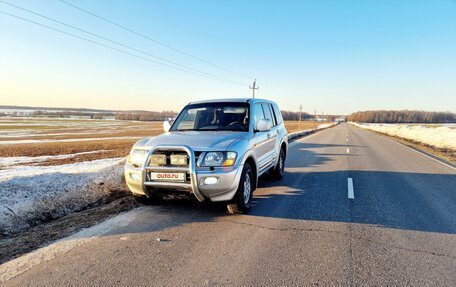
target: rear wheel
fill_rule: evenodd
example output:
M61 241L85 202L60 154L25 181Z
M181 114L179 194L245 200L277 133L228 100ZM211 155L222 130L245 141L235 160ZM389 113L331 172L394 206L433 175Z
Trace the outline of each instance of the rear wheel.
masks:
M281 148L279 155L278 163L277 163L276 167L270 170L271 177L274 179L280 179L283 177L285 166L285 153L284 148Z
M229 213L248 213L251 207L251 203L252 199L254 184L253 172L251 167L247 162L243 168L243 169L238 189L232 201L228 205L227 203L227 208Z

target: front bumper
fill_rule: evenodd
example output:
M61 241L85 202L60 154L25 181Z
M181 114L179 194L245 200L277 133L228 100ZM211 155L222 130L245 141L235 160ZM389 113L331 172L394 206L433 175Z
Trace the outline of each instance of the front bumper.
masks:
M189 156L189 167L150 167L145 164L140 167L135 167L127 161L124 170L127 185L133 194L150 196L156 190L177 190L192 193L199 201L203 201L207 198L214 202L231 200L234 196L238 188L243 166L238 164L232 167L221 167L210 169L211 168L196 167L195 155L193 150L187 146L157 146L150 150L147 156L146 163L151 154L158 150L175 151L185 151ZM148 180L147 174L149 171L172 172L186 172L189 176L189 182L165 182ZM210 184L203 183L207 177L213 177L217 179L216 183Z

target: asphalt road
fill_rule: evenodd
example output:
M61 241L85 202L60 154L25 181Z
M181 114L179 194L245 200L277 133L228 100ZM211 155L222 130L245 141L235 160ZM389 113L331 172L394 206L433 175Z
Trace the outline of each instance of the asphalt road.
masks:
M130 212L129 223L105 230L106 234L33 266L27 271L2 284L6 286L259 286L456 286L456 174L455 170L384 137L346 124L342 124L294 142L290 146L285 177L280 181L262 180L256 193L252 212L248 215L227 215L220 208L197 204L187 201L169 201L160 206L141 207ZM349 198L348 177L353 181L353 199Z

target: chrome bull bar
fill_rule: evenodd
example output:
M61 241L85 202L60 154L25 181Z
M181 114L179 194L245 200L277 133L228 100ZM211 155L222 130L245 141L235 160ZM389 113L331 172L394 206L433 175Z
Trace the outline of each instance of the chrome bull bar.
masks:
M146 160L143 166L143 186L159 187L172 187L190 189L196 198L200 201L204 201L205 198L199 190L198 185L196 170L195 154L192 148L186 145L158 145L149 150L147 155ZM152 167L148 165L150 157L155 151L181 151L186 152L189 157L189 162L188 167L184 167L154 166ZM147 181L147 171L151 170L161 172L188 172L190 177L190 183L174 182L169 182ZM145 187L142 189L146 190Z

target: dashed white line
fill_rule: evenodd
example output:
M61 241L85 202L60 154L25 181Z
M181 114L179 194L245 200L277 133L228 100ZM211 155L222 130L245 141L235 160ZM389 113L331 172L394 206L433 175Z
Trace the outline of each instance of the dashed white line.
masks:
M348 198L350 199L354 199L354 193L353 182L352 178L348 178L347 180L348 188Z
M348 147L346 150L346 153L350 153L350 151Z

